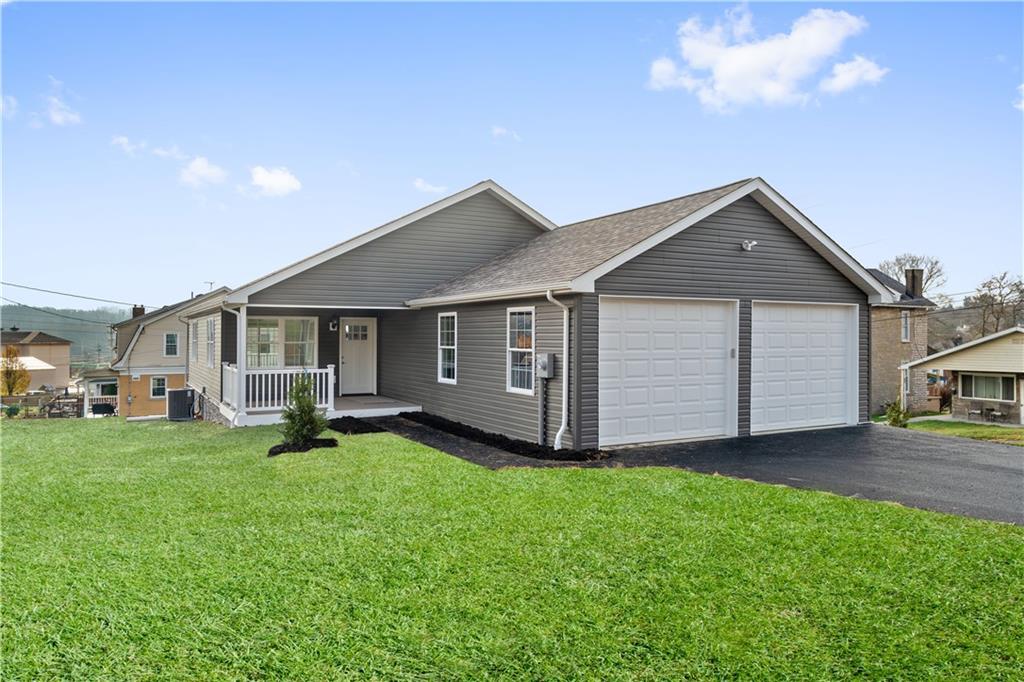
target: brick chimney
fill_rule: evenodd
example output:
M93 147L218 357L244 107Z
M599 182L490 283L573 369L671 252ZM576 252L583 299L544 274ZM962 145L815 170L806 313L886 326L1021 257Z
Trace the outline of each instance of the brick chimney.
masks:
M913 298L919 298L923 297L923 269L905 269L905 279L906 293Z
M136 318L145 314L145 307L141 305L136 305L132 307L132 318Z

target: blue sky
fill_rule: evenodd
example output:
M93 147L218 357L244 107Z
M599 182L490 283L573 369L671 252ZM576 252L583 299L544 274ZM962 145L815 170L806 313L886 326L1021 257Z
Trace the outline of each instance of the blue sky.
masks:
M14 4L2 7L3 175L3 280L149 304L164 304L205 288L204 280L235 286L485 178L491 177L556 222L564 223L656 201L754 175L763 176L866 265L907 250L939 256L948 268L947 292L964 292L998 271L1020 272L1022 260L1022 115L1022 8L1020 4L837 4L466 5ZM6 288L3 295L32 304L69 304L70 300Z

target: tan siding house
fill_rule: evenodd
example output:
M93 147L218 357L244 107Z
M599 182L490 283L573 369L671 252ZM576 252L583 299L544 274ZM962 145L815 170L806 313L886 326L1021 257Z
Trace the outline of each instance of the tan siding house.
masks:
M48 386L61 390L70 385L70 357L71 341L41 331L3 331L0 346L12 345L16 347L30 374L29 390L37 390L44 386Z

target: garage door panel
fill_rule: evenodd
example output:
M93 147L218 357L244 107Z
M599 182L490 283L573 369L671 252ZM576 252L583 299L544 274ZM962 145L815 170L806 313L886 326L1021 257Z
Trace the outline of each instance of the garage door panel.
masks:
M730 372L729 350L734 347L734 306L727 302L661 300L602 299L600 306L600 366L599 441L605 445L723 435L729 432L727 415L733 414L727 383L736 379Z

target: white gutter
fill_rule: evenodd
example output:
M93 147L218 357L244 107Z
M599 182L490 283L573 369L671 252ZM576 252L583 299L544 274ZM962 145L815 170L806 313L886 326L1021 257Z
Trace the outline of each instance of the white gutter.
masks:
M567 428L567 415L569 387L569 308L554 298L552 290L548 289L545 296L549 301L562 309L563 313L563 345L562 354L563 358L561 423L554 440L554 446L556 450L561 449L563 435Z
M564 282L541 287L533 286L499 290L494 290L464 294L458 294L446 296L414 299L406 301L406 305L411 308L417 308L464 303L515 298L525 298L545 295L546 291L557 291L569 293L573 290L570 283Z

